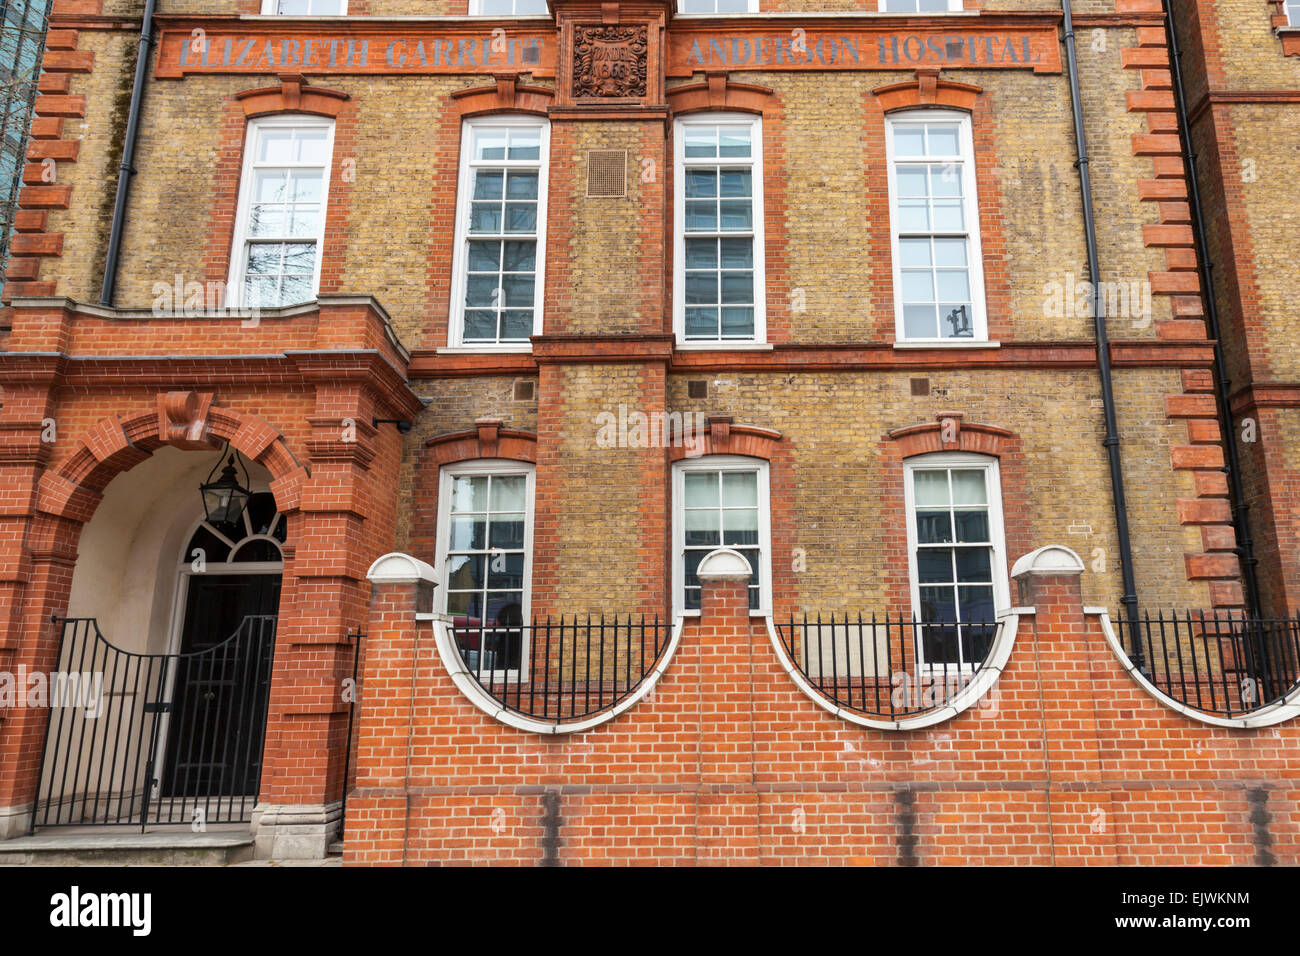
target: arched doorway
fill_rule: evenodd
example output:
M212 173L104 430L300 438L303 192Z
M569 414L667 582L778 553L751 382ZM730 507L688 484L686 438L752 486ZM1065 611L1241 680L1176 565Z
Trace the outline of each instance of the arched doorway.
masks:
M266 721L266 706L251 706L252 701L265 701L270 687L269 648L263 644L274 636L271 628L249 628L246 622L272 620L277 617L283 567L281 548L287 538L287 524L269 492L254 493L239 521L233 524L200 521L186 543L178 570L177 597L172 653L178 655L165 731L158 756L160 798L257 796Z

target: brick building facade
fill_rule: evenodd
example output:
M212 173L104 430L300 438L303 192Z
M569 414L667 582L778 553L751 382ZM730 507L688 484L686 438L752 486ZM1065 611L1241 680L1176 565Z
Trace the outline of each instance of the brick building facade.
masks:
M265 857L323 856L346 816L345 862L1295 862L1300 803L1294 768L1297 635L1297 388L1284 344L1299 240L1285 191L1300 169L1300 7L1266 0L1173 3L1175 58L1161 0L837 0L831 4L667 0L54 0L0 332L0 672L102 672L123 753L76 707L0 708L0 835L71 825L209 822L244 829ZM250 504L223 524L194 493L229 460Z

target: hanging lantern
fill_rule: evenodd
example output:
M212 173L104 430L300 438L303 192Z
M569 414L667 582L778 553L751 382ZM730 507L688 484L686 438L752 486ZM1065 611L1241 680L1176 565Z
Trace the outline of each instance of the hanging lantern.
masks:
M251 496L248 485L248 473L244 467L244 483L240 485L235 466L239 456L233 451L219 478L213 482L212 478L221 462L220 458L209 475L207 481L199 486L207 520L214 524L234 524L239 522Z

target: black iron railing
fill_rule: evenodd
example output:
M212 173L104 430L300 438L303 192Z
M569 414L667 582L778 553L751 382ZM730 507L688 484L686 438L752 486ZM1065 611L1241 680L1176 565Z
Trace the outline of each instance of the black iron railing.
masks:
M657 618L583 619L561 617L558 622L549 618L526 625L452 624L451 631L464 665L481 687L505 709L544 722L561 723L581 720L613 707L635 692L653 670L669 643L671 628Z
M1115 621L1116 633L1127 656L1157 689L1182 704L1208 714L1226 717L1243 717L1288 697L1300 683L1300 619L1260 619L1222 611L1172 611L1127 618L1121 615Z
M210 647L190 653L155 654L126 651L107 641L94 618L54 619L62 631L56 678L62 689L52 694L32 827L62 825L134 826L249 822L259 788L276 627L275 616L247 616L231 636Z
M927 623L902 615L831 614L789 619L777 626L778 636L791 662L813 688L839 707L876 720L895 721L917 717L949 705L971 682L991 657L1001 625L997 622Z

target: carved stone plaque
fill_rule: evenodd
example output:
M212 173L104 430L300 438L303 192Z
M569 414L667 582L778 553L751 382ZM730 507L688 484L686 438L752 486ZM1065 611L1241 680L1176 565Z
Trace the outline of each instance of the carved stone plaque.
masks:
M648 39L646 26L577 26L573 28L573 99L627 99L645 97L647 88Z

